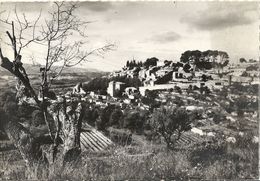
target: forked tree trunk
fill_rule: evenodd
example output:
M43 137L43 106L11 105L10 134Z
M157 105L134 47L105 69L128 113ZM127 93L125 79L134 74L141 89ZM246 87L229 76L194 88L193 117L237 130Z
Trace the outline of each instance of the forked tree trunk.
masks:
M71 103L67 106L66 100L61 104L61 108L51 110L52 104L45 105L46 101L39 101L36 93L31 85L27 74L21 62L21 56L16 49L16 38L14 32L14 24L12 21L12 36L7 30L7 34L11 42L14 53L14 57L12 61L3 55L0 46L0 66L9 71L13 75L18 78L28 91L30 95L25 95L34 99L34 103L45 115L45 121L51 136L47 136L47 142L45 142L46 138L45 136L34 138L30 132L20 124L18 122L7 119L0 121L6 121L3 126L5 131L10 139L13 142L20 152L28 168L29 172L30 178L37 179L38 176L37 171L38 165L48 165L49 169L54 169L54 164L60 161L62 168L66 162L73 161L80 153L80 135L81 123L84 113L83 104L79 100ZM51 126L53 122L47 118L46 114L50 114L54 119L56 127ZM61 137L62 139L62 145L57 141ZM46 76L47 67L46 65L45 76ZM9 114L4 116L9 118ZM0 119L4 119L2 115ZM31 101L29 104L33 104ZM44 100L44 93L43 98Z
M4 126L5 131L10 139L15 145L20 152L25 162L29 172L28 178L33 179L40 178L38 172L43 169L38 167L48 168L50 176L52 176L56 166L61 171L65 164L68 162L74 161L80 154L80 132L82 119L84 115L84 104L77 100L67 105L65 98L61 104L61 108L50 109L53 107L52 103L47 106L48 114L50 114L54 119L56 127L54 130L56 130L55 139L49 137L47 142L43 141L39 138L34 138L30 132L20 124L16 122L8 121ZM21 69L14 68L14 64L7 58L2 55L1 48L0 50L0 65L11 73L20 80L25 87L29 90L30 95L35 101L37 106L41 108L42 107L41 103L38 99L29 81L28 77L21 72ZM58 144L58 140L60 136L62 140L62 144Z
M59 134L62 140L63 144L63 148L62 152L63 158L63 165L65 162L69 162L76 159L77 156L79 156L81 150L80 147L80 133L82 122L84 115L85 110L84 112L85 107L84 103L80 102L80 100L73 101L69 103L68 104L65 98L64 98L63 102L58 104L62 104L62 106L58 105L56 106L60 107L60 109L55 111L55 113L50 107L48 110L52 115L57 126L60 131Z

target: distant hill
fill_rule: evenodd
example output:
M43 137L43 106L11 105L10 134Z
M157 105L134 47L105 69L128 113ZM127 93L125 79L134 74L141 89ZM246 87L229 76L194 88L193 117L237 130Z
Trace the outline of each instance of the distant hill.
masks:
M74 73L79 73L94 72L103 72L97 69L89 68L84 69L86 68L71 67L70 68L66 68L63 70L63 74ZM39 66L37 65L28 64L24 64L24 68L25 68L28 74L39 74ZM56 68L55 66L54 68Z
M70 73L74 74L78 74L94 72L99 73L105 74L107 73L100 70L92 68L86 68L70 67L71 68L66 68L63 70L63 74L70 74ZM39 66L37 65L27 64L25 64L23 65L25 69L28 74L37 74L41 73L39 71ZM0 76L7 75L11 75L8 71L1 67L0 68Z
M101 77L108 74L109 73L105 72L95 69L88 69L72 67L73 68L68 68L64 69L62 74L53 81L52 85L52 89L65 92L75 85L79 82L85 83L95 78ZM30 82L34 87L38 87L40 84L41 78L38 65L27 64L23 64L26 71L29 76ZM17 81L13 75L2 67L0 67L0 88L6 86L14 86Z

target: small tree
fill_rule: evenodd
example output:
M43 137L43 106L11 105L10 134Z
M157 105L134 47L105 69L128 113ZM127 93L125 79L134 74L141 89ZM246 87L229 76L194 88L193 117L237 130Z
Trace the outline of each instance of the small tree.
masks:
M180 87L178 86L174 86L175 91L179 93L180 94L182 94L182 91Z
M85 113L84 122L87 123L92 126L95 126L95 122L96 122L99 116L99 113L97 108L86 108Z
M147 95L141 98L142 103L143 103L149 106L149 109L152 111L155 107L159 107L160 103L159 102L155 100L158 96L158 92L153 90L146 90L145 94Z
M247 77L251 75L246 71L245 71L240 75L243 77Z
M124 123L123 127L128 129L132 131L130 132L141 132L143 129L144 120L142 118L139 112L135 111L133 112L127 112L124 119Z
M99 130L103 130L103 131L108 127L110 123L110 119L112 114L116 108L114 105L109 105L103 109L100 110L100 114L99 118L100 118L97 123L97 127Z
M240 96L235 102L237 113L238 116L240 117L244 116L245 109L248 107L248 102L246 96Z
M150 122L151 127L154 133L161 135L164 139L167 145L168 150L169 149L173 149L175 146L176 141L180 139L182 133L191 129L191 120L187 112L183 109L182 108L170 107L166 108L162 107L154 111L151 117Z
M239 61L241 63L246 63L247 62L245 58L240 58Z
M124 121L121 119L123 118L123 114L121 110L122 109L117 108L113 110L110 116L109 122L109 126L121 127L120 126L120 121Z
M149 68L149 66L156 66L158 61L159 61L159 59L155 57L151 57L153 58L149 58L144 62L144 66L147 68Z

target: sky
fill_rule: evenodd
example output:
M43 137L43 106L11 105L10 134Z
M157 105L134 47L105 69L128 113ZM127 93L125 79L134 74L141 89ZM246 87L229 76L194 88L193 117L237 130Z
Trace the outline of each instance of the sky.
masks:
M203 51L211 49L225 51L229 54L230 62L238 62L239 58L243 57L247 59L251 58L258 59L259 35L259 24L258 19L259 15L257 11L258 6L257 2L173 2L140 2L83 2L79 3L75 14L80 18L86 21L91 21L86 30L88 37L86 48L96 48L104 45L107 43L115 43L116 49L107 53L102 57L93 56L89 58L89 62L79 65L83 68L93 68L105 71L111 71L118 70L124 66L127 60L145 61L147 58L156 57L161 60L168 60L179 61L181 54L187 50L199 50ZM0 3L0 13L4 10L11 11L16 7L19 13L25 13L27 17L36 19L42 9L42 17L45 18L48 11L53 4L49 3ZM37 61L43 61L45 54L44 48L34 44L23 51L23 62L28 63L32 54ZM5 29L11 28L0 23L0 35L3 39L0 43L0 47L7 47L3 42L7 36L4 33ZM4 52L8 55L12 53L10 49L5 48Z

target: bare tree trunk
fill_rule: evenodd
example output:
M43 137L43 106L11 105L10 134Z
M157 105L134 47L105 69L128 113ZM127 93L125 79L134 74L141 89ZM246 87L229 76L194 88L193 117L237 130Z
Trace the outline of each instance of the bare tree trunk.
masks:
M66 99L65 100L65 96L62 105L61 110L56 112L57 113L52 113L54 119L56 123L56 125L59 124L59 130L61 131L60 135L63 142L63 154L62 152L64 163L69 162L73 160L78 156L79 156L81 150L80 147L80 133L82 122L82 120L84 116L84 110L85 106L83 102L82 104L79 99L74 102L70 102L68 106ZM53 111L49 109L49 113Z
M80 147L80 136L81 124L84 114L84 104L79 101L81 100L76 100L75 102L71 102L67 103L66 99L64 98L63 102L55 102L47 107L47 112L52 116L56 126L56 130L55 134L54 139L49 136L52 143L51 145L42 145L43 152L46 157L48 161L49 179L54 179L58 175L62 174L64 169L67 164L72 164L80 155L81 150Z

